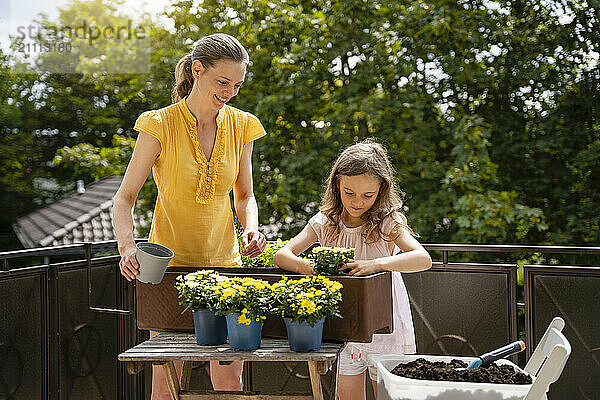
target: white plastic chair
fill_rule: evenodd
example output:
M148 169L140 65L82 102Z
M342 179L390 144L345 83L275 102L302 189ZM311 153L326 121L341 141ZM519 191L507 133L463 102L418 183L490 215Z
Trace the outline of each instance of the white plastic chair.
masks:
M549 325L541 340L524 368L528 373L536 377L529 391L524 400L547 400L546 394L550 385L559 378L570 355L571 351L571 347L569 342L561 332L565 325L564 319L556 316Z

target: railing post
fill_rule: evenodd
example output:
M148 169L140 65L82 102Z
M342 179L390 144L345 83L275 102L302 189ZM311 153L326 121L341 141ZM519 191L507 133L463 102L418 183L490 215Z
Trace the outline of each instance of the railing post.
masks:
M123 398L140 399L145 399L144 372L133 375L128 375L125 363L119 363L119 374L118 385L119 393L126 393L129 395ZM138 344L137 340L137 329L135 315L134 313L128 314L119 313L118 318L118 340L119 352L122 352ZM116 281L116 291L117 297L116 302L117 306L122 308L126 306L129 310L135 310L134 296L135 292L135 281L130 285L121 275L117 264L115 277Z
M509 285L508 289L509 309L509 334L512 340L514 341L518 339L518 306L517 302L518 298L517 293L518 289L517 274L518 265L514 264L509 273ZM511 360L516 364L518 361L518 354L511 355Z
M59 303L58 266L54 266L48 265L46 286L47 300L47 357L47 368L46 372L48 381L48 391L47 395L49 400L60 400L60 328Z
M149 331L144 331L137 329L137 315L133 313L130 320L131 322L131 331L133 340L135 345L141 343L149 338ZM137 374L135 380L137 389L136 393L139 399L146 399L146 374L150 374L152 373L151 369L147 369ZM137 310L136 283L135 279L133 285L130 292L132 308L133 310Z
M533 331L533 314L532 316L533 301L529 271L526 267L526 265L523 265L524 275L524 291L525 313L525 331L526 335L525 339L526 345L526 360L529 360L533 352L533 347L535 335Z
M41 348L41 363L40 367L41 387L41 399L49 400L50 386L49 355L49 337L50 333L49 326L48 301L48 267L46 269L40 272L40 304Z
M126 338L126 329L125 325L127 321L125 319L122 315L117 315L117 336L118 352L120 353L124 351L128 348L129 344ZM128 383L128 375L123 363L119 362L117 369L118 372L117 387L118 398L121 399L123 393L131 393ZM122 307L123 303L123 292L124 292L122 283L118 276L119 266L117 265L115 269L115 277L114 275L115 283L115 303L117 307Z

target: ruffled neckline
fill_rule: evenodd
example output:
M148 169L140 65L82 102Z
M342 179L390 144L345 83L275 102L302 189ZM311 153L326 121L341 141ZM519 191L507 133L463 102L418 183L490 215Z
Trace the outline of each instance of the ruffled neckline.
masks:
M362 224L355 227L349 227L345 224L340 215L339 221L339 225L340 227L343 231L352 232L360 231L365 226L366 222L363 222Z
M188 134L195 150L194 156L199 168L199 173L195 199L196 203L205 204L210 202L214 197L218 175L220 167L220 163L224 155L225 147L224 134L225 136L224 123L225 113L224 109L229 106L225 105L219 110L216 119L217 129L214 147L209 161L207 160L198 140L196 128L197 124L197 120L187 105L186 101L187 95L178 103L185 118Z

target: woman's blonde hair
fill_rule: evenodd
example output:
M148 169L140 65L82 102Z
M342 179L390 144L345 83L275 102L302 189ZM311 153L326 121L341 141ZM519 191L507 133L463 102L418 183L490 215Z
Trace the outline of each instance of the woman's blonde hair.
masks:
M192 51L180 59L175 68L175 84L172 93L172 99L174 104L189 94L193 86L194 80L191 69L193 61L200 60L206 69L214 66L216 62L225 59L247 64L249 63L249 57L247 52L238 40L232 36L225 34L213 34L204 37L196 42Z
M400 235L402 227L406 229L413 235L417 236L408 225L407 220L402 211L402 202L393 182L394 171L388 158L384 147L373 139L367 139L346 148L335 161L326 184L326 191L322 200L320 210L327 218L329 222L326 231L326 238L335 238L340 232L340 220L343 209L340 190L340 176L353 176L365 174L372 176L380 181L379 193L372 207L360 216L366 222L362 232L366 243L373 243L382 238L387 241L393 241ZM389 217L396 223L391 232L387 233L382 232L382 222Z

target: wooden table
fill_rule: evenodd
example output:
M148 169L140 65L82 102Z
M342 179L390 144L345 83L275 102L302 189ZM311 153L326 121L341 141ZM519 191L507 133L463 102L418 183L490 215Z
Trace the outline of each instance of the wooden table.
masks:
M251 398L265 400L302 399L323 399L323 395L320 376L325 374L336 362L343 343L322 343L321 350L305 353L299 353L290 350L287 340L262 338L260 349L252 351L238 351L230 349L228 345L212 346L197 346L194 334L172 333L162 333L120 354L118 359L127 363L127 369L130 374L135 374L152 365L163 365L171 397L176 400L193 399L236 399ZM307 362L309 371L312 393L285 393L280 392L264 393L253 391L215 391L211 390L197 391L189 390L189 385L192 362L209 360L234 361ZM180 387L173 361L180 360L184 361ZM334 398L337 398L337 370L333 383Z

